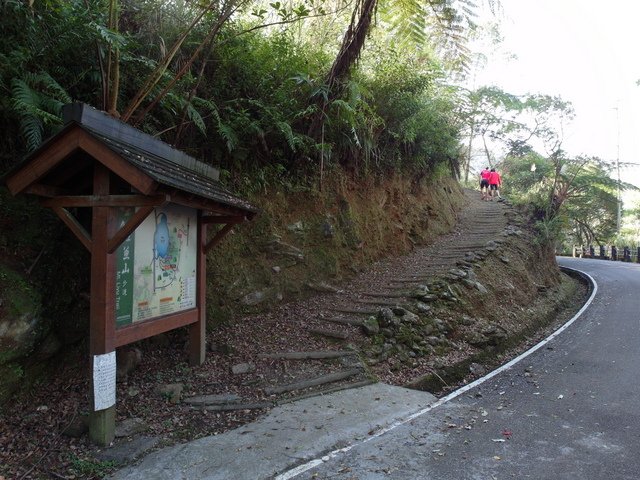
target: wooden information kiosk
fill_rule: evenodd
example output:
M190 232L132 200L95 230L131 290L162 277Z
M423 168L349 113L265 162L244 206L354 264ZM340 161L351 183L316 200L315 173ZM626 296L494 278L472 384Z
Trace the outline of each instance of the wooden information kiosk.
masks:
M115 419L115 348L183 326L189 327L189 360L192 365L200 365L205 361L206 294L206 255L235 225L254 217L258 210L247 202L231 194L219 183L217 170L124 123L84 104L71 104L64 108L65 127L5 176L11 194L29 193L42 197L42 204L52 209L91 253L90 350L92 397L90 428L90 439L101 445L107 445L114 439ZM207 227L210 223L221 226L209 240Z

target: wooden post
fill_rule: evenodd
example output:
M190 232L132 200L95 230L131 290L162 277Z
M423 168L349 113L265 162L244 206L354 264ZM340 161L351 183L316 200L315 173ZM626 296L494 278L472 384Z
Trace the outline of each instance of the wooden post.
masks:
M198 210L197 258L196 293L196 304L198 311L198 321L189 326L189 359L190 365L195 366L201 365L205 362L206 348L206 254L205 250L206 242L206 233L207 227L203 220L202 210Z
M113 296L115 289L114 254L108 254L108 246L111 208L107 206L97 206L93 208L92 223L91 274L90 323L90 346L91 410L89 430L90 440L105 447L113 441L115 433L115 405L96 411L94 400L94 356L115 352L115 324ZM96 161L94 172L93 190L94 195L109 195L110 185L110 171Z

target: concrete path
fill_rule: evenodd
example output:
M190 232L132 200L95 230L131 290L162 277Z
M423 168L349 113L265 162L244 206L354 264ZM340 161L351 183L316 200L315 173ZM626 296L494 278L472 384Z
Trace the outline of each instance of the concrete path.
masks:
M330 456L323 461L286 478L307 479L457 479L526 479L637 480L640 476L640 369L640 265L562 258L559 263L590 273L599 285L591 304L568 328L510 367L459 395L379 437Z
M206 437L189 443L163 449L149 455L139 464L120 471L110 478L117 479L254 480L269 479L298 465L322 456L329 451L365 440L379 433L386 428L433 403L435 399L431 394L382 384L377 384L364 387L311 398L275 408L268 415L256 422L217 436Z

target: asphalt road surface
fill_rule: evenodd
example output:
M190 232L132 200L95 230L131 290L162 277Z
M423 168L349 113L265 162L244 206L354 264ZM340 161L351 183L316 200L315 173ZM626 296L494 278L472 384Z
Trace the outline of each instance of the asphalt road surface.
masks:
M339 451L331 452L294 472L286 473L276 478L317 479L549 479L638 480L640 474L640 265L596 260L561 258L559 264L588 273L597 284L591 303L566 328L528 355L489 378L382 434L373 436Z

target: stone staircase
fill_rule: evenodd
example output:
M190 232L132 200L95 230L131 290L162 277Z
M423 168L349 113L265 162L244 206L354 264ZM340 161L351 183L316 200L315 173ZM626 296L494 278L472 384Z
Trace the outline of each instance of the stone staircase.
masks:
M505 202L482 202L478 191L465 190L466 201L453 231L437 239L430 245L417 248L408 255L383 260L374 264L347 284L306 300L289 304L266 316L244 319L230 331L236 336L228 338L229 343L237 345L243 343L243 325L260 331L251 330L251 336L260 335L264 341L239 350L233 358L242 360L251 366L237 381L237 390L243 394L230 403L229 408L262 408L269 403L281 403L304 397L376 382L369 370L372 360L364 355L361 346L368 343L367 333L371 334L371 317L386 317L390 323L397 314L409 322L430 310L428 303L434 296L428 287L439 280L459 280L498 248L508 235L517 229L513 226L514 212ZM292 349L292 342L298 347Z

